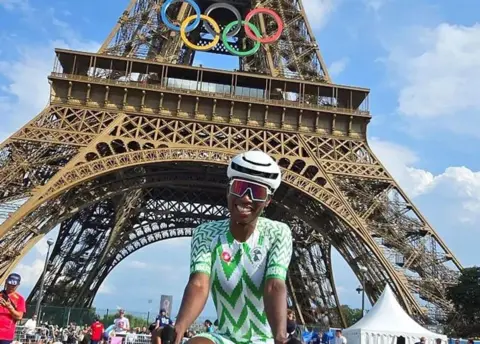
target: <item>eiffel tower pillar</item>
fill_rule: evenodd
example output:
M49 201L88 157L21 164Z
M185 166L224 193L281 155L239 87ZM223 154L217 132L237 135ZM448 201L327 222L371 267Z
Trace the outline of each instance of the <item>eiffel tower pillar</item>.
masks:
M179 32L166 26L162 18L163 0L132 0L97 54L57 49L54 69L49 78L51 85L50 103L41 113L0 145L0 214L4 220L0 225L0 283L37 241L59 224L60 232L50 262L46 280L46 302L57 305L89 307L105 276L131 253L153 242L181 236L189 236L199 223L225 217L225 165L238 152L256 148L265 151L277 160L283 171L283 183L266 215L291 224L295 249L288 277L289 303L303 323L337 327L344 326L331 261L332 247L341 254L358 277L366 266L365 287L368 296L373 303L388 283L408 313L427 324L440 323L452 309L445 296L447 287L454 282L462 265L372 152L366 138L367 126L371 118L368 108L369 89L332 84L300 0L228 1L244 19L253 8L273 9L285 25L276 42L261 45L257 53L239 58L239 69L233 72L191 66L196 52L181 40ZM176 2L167 7L165 14L176 26L194 12L185 2ZM251 20L264 39L279 28L271 15L257 14ZM206 35L203 23L186 35L189 41L200 46L210 44L215 37ZM227 8L216 8L210 15L222 29L236 16ZM248 50L255 44L242 31L228 41L233 49ZM207 11L214 1L196 0L200 12ZM210 53L229 54L223 43L216 43ZM38 283L28 300L32 301L38 296Z

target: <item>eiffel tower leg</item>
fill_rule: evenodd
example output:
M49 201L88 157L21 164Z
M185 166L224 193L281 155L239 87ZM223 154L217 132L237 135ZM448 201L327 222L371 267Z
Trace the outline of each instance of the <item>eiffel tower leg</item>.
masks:
M76 293L75 284L82 276L81 272L82 268L87 261L88 250L95 250L96 242L100 243L102 236L111 229L107 221L108 218L109 204L104 203L102 204L88 207L77 213L71 218L62 222L57 240L49 260L47 273L45 277L45 291L43 302L47 304L64 305L63 302L56 303L60 300L63 301L71 297L71 293ZM39 279L27 300L29 302L35 302L38 296L40 281Z
M98 203L83 210L70 219L63 222L61 228L59 236L49 261L50 268L46 276L46 297L44 301L50 304L65 304L73 307L77 306L75 301L80 297L83 291L77 284L81 283L85 286L90 286L90 281L84 278L90 268L91 262L97 260L101 264L103 255L111 249L112 242L115 242L119 230L124 224L123 220L126 212L131 211L129 205L137 199L139 191L134 191L122 196L116 196L111 199ZM30 295L28 301L33 303L38 296L39 280ZM115 225L112 229L111 214L116 214Z
M285 189L285 192L276 192L274 204L281 204L288 205L288 217L283 206L278 206L273 209L267 209L266 215L270 218L290 223L292 227L294 244L294 252L289 270L287 285L292 304L301 323L309 325L324 323L327 316L330 327L346 327L346 323L340 308L340 304L335 285L331 259L331 244L328 236L323 236L314 229L322 223L318 221L311 221L298 223L298 219L305 217L305 212L289 204L298 197L293 189Z
M44 182L45 184L32 190L31 195L27 200L0 225L0 230L1 248L7 252L14 250L16 254L22 256L26 253L26 249L32 245L32 241L38 242L44 234L51 230L58 219L66 210L64 201L60 194L47 200L44 196L45 191L52 187L63 172L74 166L85 157L78 153L74 158L68 157L71 160L63 160L64 166L58 163L56 167ZM3 279L11 270L15 261L6 257L1 257L1 262L0 279ZM43 131L59 140L66 137L69 138L69 133L62 132L58 134L53 130L40 128L36 133ZM101 131L102 129L107 132L113 129L115 122L110 121L110 126L106 125L101 129L97 126L96 130ZM28 162L27 163L32 170L33 175L41 172L41 169ZM14 138L20 138L29 131L24 129L14 135ZM10 188L12 181L5 178L3 184ZM50 117L46 124L50 125L55 124ZM76 122L82 124L86 118L84 117ZM90 144L94 146L97 144L94 139ZM45 161L37 164L45 167ZM71 115L68 109L63 112ZM68 125L72 122L69 118L69 122L63 124ZM35 128L31 131L35 134ZM50 145L43 144L48 148ZM74 117L79 116L77 112ZM99 113L94 113L93 117ZM72 141L79 137L75 137Z
M333 272L330 257L331 257L330 244L317 237L314 243L307 245L296 242L296 245L289 274L290 282L290 288L294 290L297 302L303 311L301 317L303 324L321 324L323 328L334 327L346 327L345 320L341 312L338 297L336 297L335 285L330 282L333 280ZM329 319L327 324L324 317ZM315 304L315 308L311 307Z
M421 317L428 315L435 321L442 321L443 317L451 311L451 305L447 302L446 291L448 286L455 282L457 275L444 264L450 260L460 269L460 264L442 240L383 167L365 142L346 140L342 142L334 139L313 142L308 138L302 141L310 155L315 158L317 164L323 171L325 180L342 198L344 203L356 224L364 234L365 239L376 243L378 254L374 255L385 260L392 256L390 264L385 263L391 272L391 277L398 286L402 286L407 309ZM375 278L376 270L373 274L369 271L366 287L367 293L373 302L384 287L385 280ZM366 252L354 258L357 263L367 267L372 256ZM426 309L413 300L413 296L418 293L429 305ZM362 160L364 164L352 164L347 162L353 158ZM411 271L421 277L412 278L408 277L407 271ZM348 250L344 245L341 252L344 256ZM442 284L435 283L440 279L444 280ZM362 274L354 268L358 275Z
M105 268L111 265L107 263L109 253L117 247L120 247L127 239L132 223L131 218L135 217L136 212L143 200L143 189L135 189L124 194L115 205L115 215L114 226L109 235L106 244L99 249L95 255L91 254L88 258L89 263L94 263L92 267L88 265L82 269L82 274L87 276L79 287L77 296L73 298L73 307L91 307L95 294L91 295L91 290L98 290L97 284L93 283L96 277L100 275L102 270L108 270Z
M90 307L97 291L106 276L128 255L148 244L171 237L191 236L191 230L204 221L225 218L227 214L226 208L217 206L220 197L224 197L224 193L220 191L214 200L199 188L190 187L187 194L180 184L173 189L171 183L163 181L154 189L134 189L97 203L85 209L63 224L50 261L52 267L48 272L46 279L46 303L71 307ZM29 302L34 301L38 295L39 281L29 297ZM117 187L112 186L112 191Z

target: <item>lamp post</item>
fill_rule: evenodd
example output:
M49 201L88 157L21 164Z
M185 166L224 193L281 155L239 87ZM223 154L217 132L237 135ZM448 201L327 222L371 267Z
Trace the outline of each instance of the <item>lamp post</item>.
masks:
M51 247L54 243L53 239L48 239L47 242L48 246L47 253L44 266L43 271L41 278L39 292L37 299L35 311L35 313L37 317L37 321L40 321L40 309L41 303L43 296L43 291L44 287L45 279L48 263L49 255Z
M365 304L365 276L368 271L368 269L367 268L363 266L359 266L360 274L360 278L361 286L357 287L356 291L360 294L361 291L362 295L362 302L361 311L362 317L364 316Z

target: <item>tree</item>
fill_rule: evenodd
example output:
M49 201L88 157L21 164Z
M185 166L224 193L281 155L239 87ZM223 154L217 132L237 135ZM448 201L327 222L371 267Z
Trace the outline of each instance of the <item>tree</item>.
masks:
M91 324L95 316L96 312L95 308L71 308L59 306L45 305L41 307L41 322L61 326L65 326L73 322L79 325ZM35 304L27 306L27 312L24 318L27 319L32 317L34 313L35 309Z
M353 308L351 308L347 305L341 305L340 309L346 322L347 327L351 326L360 320L362 316L362 312L361 309Z
M447 292L447 295L454 305L455 313L449 317L449 329L452 335L465 338L480 336L480 267L472 267L463 269L457 284L449 288Z

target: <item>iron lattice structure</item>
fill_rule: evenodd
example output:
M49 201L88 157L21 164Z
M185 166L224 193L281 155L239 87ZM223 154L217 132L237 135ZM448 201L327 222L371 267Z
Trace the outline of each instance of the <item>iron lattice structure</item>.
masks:
M452 308L445 298L446 286L455 282L460 263L374 155L366 140L366 129L371 117L368 111L368 89L336 85L331 82L299 1L268 0L254 3L238 0L234 3L243 14L255 6L273 7L282 15L286 28L278 43L264 47L255 57L239 59L240 71L231 72L191 66L195 52L185 48L175 32L168 31L158 22L161 0L133 0L97 54L57 49L54 70L50 76L51 94L49 105L37 116L0 145L0 215L5 220L0 226L0 280L4 278L31 248L54 227L60 226L59 236L53 250L46 277L46 304L88 308L106 275L131 253L149 244L172 237L189 236L199 223L229 216L225 207L225 167L231 157L241 151L258 148L273 156L283 168L284 182L268 212L270 217L289 223L293 231L294 253L288 279L289 301L303 323L322 323L326 326L344 326L332 271L331 249L337 249L358 277L365 266L365 290L371 301L376 301L386 284L390 285L407 311L425 323L439 323ZM171 16L180 20L191 13L187 5L171 5ZM259 16L257 24L263 30L272 26L269 17ZM200 31L189 33L192 41L204 39ZM29 298L30 303L38 298L38 282ZM226 50L219 45L213 51L224 54ZM210 3L198 0L203 11ZM228 13L220 13L219 18L228 18Z

